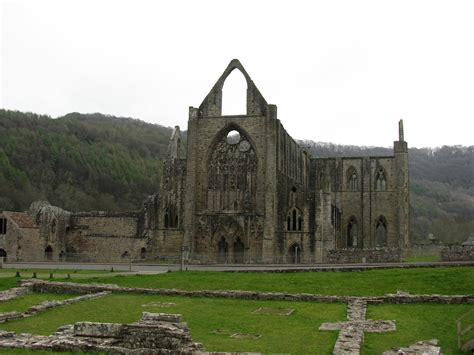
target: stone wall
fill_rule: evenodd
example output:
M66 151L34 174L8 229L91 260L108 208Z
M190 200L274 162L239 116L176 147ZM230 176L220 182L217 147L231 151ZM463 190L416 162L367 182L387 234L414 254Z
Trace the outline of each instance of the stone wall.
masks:
M349 248L345 249L336 249L328 250L327 259L328 263L377 263L398 262L402 262L402 250L397 248L382 248L366 249Z
M193 341L186 323L182 322L181 315L145 313L139 321L131 324L107 323L79 322L72 325L65 325L59 328L54 335L46 336L34 335L23 333L18 335L12 332L0 331L0 348L12 348L41 350L97 352L113 354L200 354L204 349L201 344Z
M474 259L474 246L453 246L443 249L441 252L441 256L443 261L473 261Z
M431 295L414 295L403 292L381 296L364 297L342 296L310 294L295 293L240 291L219 290L215 291L207 290L192 291L173 289L162 289L140 288L121 287L113 284L84 284L60 282L53 282L35 279L33 280L24 280L20 281L20 285L32 288L34 292L55 293L76 293L81 294L96 293L106 291L118 293L148 294L159 295L193 297L225 298L234 299L261 300L309 301L328 302L348 302L357 299L362 299L368 303L372 304L389 303L431 303L454 304L474 304L474 295L441 295L437 294Z

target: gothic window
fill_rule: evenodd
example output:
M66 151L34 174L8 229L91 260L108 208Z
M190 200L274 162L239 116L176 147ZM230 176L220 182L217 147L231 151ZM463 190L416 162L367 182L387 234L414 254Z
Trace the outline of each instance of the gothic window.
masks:
M5 218L0 218L0 234L6 234L7 230L7 219Z
M209 155L208 165L208 204L210 209L218 210L229 209L237 209L244 210L249 209L255 196L256 182L257 160L254 148L245 134L235 129L220 134L222 138L216 142Z
M347 247L354 247L358 246L359 241L358 240L358 228L356 218L352 216L349 221L348 225L347 226Z
M287 230L290 231L301 231L303 226L303 219L300 210L295 207L293 207L288 211L287 216Z
M352 167L348 169L347 175L348 187L349 191L358 191L358 177L356 169L353 167Z
M387 224L386 220L384 216L380 216L376 221L375 226L375 243L377 247L383 247L387 245Z
M379 191L386 191L386 183L387 185L386 179L386 175L384 170L382 167L378 169L376 173L376 190Z
M175 205L171 205L166 208L164 218L164 227L167 228L178 228L179 223L178 225L179 220Z

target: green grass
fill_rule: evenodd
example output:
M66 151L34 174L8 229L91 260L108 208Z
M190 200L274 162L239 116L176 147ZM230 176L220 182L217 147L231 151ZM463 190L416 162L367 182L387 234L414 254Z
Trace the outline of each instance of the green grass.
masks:
M355 272L311 272L289 273L241 273L219 272L176 272L154 275L144 275L105 277L95 277L76 281L88 283L112 283L129 287L172 288L187 290L246 290L268 292L268 291L298 293L308 293L330 295L372 296L395 292L399 290L412 293L463 294L474 294L474 267L440 267L435 268L389 269Z
M429 304L404 304L400 305L369 305L367 315L367 319L390 320L396 320L397 328L396 332L390 332L377 334L373 333L366 333L363 350L363 354L379 354L388 349L394 347L408 346L422 340L427 340L435 338L439 340L439 344L442 348L443 354L463 354L457 350L456 325L456 320L462 315L473 309L474 305L451 305Z
M36 305L48 300L62 300L78 296L76 295L62 294L44 293L32 293L6 301L0 302L0 313L12 311L23 312L27 310L30 306Z
M89 321L131 323L139 319L143 311L155 312L178 313L183 315L183 320L187 322L194 340L203 343L208 351L243 351L286 352L294 354L331 354L338 332L321 332L317 330L321 323L345 319L346 305L341 303L290 302L238 300L137 295L114 294L102 298L78 303L52 310L33 317L0 324L0 329L44 335L53 333L59 326L83 320ZM290 316L251 314L258 307L294 308L295 312ZM230 333L244 333L261 334L261 339L238 339L229 337ZM175 307L143 307L142 305L157 301L177 303ZM217 329L225 330L228 334L214 334L210 332Z

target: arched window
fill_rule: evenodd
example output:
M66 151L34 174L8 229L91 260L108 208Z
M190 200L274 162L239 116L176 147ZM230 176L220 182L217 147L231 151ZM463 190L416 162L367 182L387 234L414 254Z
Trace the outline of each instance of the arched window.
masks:
M177 228L179 224L179 218L178 216L176 207L173 205L171 205L166 208L164 216L164 227L167 228Z
M376 246L381 247L387 246L387 224L386 220L384 216L381 216L376 220L375 225L375 242Z
M347 174L348 187L349 191L358 191L358 177L356 169L353 167L352 167L348 169Z
M290 231L301 231L303 227L303 220L301 212L298 208L294 207L288 211L287 216L287 230Z
M386 186L387 184L386 179L386 175L384 169L381 167L377 170L375 178L376 184L376 191L386 191Z
M257 173L257 160L256 153L248 136L239 128L231 124L228 128L220 132L210 150L207 167L208 181L208 208L211 210L246 210L252 208L256 193Z
M347 247L354 247L358 246L359 241L358 240L358 230L357 221L355 217L351 216L347 226Z
M142 247L140 251L140 259L145 260L146 258L146 248L144 247Z

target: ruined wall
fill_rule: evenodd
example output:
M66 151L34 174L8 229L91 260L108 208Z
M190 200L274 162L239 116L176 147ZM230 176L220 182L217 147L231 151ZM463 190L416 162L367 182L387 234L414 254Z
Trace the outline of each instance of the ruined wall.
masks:
M474 246L453 246L446 248L441 251L441 257L443 261L473 261L474 259Z
M276 107L267 104L240 63L234 59L199 108L190 108L188 127L187 158L187 172L185 206L184 243L190 246L193 257L206 258L210 261L270 262L274 260L273 252L276 227L276 147L278 122L276 118ZM247 81L247 115L221 116L222 96L222 87L226 78L235 69L240 70ZM231 144L226 143L227 134L233 130L239 131L241 139ZM243 169L247 169L243 178L239 166ZM215 180L212 173L216 171L218 175ZM244 164L240 162L249 162L249 165ZM215 169L215 165L223 168ZM225 181L229 178L229 186Z
M330 263L342 264L351 263L377 263L398 262L402 262L402 250L398 248L375 248L371 249L353 248L346 248L342 249L336 249L328 250L327 257L327 261Z
M99 262L126 261L130 258L135 260L140 259L143 253L142 248L147 249L147 239L137 234L139 215L138 213L116 213L95 212L91 213L76 213L71 216L71 226L65 237L66 243L66 254L67 260L72 261L80 260L87 262Z
M315 262L314 232L311 228L310 219L310 195L309 184L310 160L306 151L300 147L286 131L280 122L278 122L277 160L278 164L277 169L277 224L275 252L277 262L286 263Z

